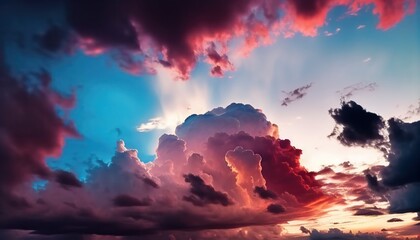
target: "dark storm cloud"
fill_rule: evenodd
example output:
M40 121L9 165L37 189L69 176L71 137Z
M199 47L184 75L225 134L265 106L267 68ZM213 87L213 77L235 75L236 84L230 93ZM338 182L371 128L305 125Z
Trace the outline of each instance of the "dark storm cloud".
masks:
M374 216L383 215L384 213L382 211L374 209L361 209L357 210L354 214L356 216Z
M392 218L388 220L386 221L388 222L403 222L403 220L399 218Z
M113 199L113 204L118 207L125 207L144 206L148 206L151 204L151 200L147 198L141 200L139 199L126 194L122 194L117 196Z
M60 184L63 188L76 187L81 188L83 185L77 178L73 173L61 170L58 170L54 172L55 177L55 181Z
M380 193L384 193L388 191L388 190L384 185L383 187L383 183L379 182L376 175L370 174L372 173L367 173L365 176L366 180L368 184L368 187L374 191L375 192Z
M283 92L287 95L286 96L282 101L282 106L287 106L293 102L298 100L302 98L306 95L308 90L312 85L312 83L311 83L295 89L289 92Z
M47 166L45 162L45 157L59 156L66 136L74 137L79 136L74 127L59 116L56 111L57 107L64 109L68 109L72 107L75 101L74 96L64 96L50 88L51 77L47 71L43 70L39 72L17 77L13 76L3 62L2 56L0 51L0 130L1 134L0 141L0 167L1 171L0 178L0 208L7 208L8 205L15 206L21 206L22 201L16 201L19 197L11 193L11 189L37 176L41 178L47 179L52 176L52 172Z
M198 176L192 174L184 175L185 181L191 184L191 188L190 191L193 195L186 196L185 195L183 199L197 206L203 206L209 204L219 204L225 206L232 205L233 203L226 193L220 192L215 190L212 186L205 184L203 180Z
M348 146L370 146L380 150L385 153L385 157L389 163L387 166L374 166L365 172L365 176L369 188L379 195L386 198L390 203L389 211L393 213L416 212L420 211L420 156L420 121L407 123L395 118L391 118L385 123L379 115L367 111L355 102L351 101L346 103L342 103L342 107L338 109L331 109L330 114L339 126L344 129L340 132L337 126L331 136L337 136L341 143ZM365 200L371 201L365 196L360 196ZM382 179L378 179L377 175Z
M267 211L271 213L276 214L284 213L286 211L285 209L282 205L278 204L271 204L267 206Z
M256 186L254 189L254 192L257 193L260 198L265 199L277 199L277 194L274 193L274 192L267 189L263 187Z
M349 146L360 145L358 146L374 145L379 143L384 140L384 136L381 134L381 130L385 127L385 123L381 116L371 112L369 112L352 100L348 102L342 102L341 108L334 109L330 109L329 113L338 126L342 127L342 130L336 127L332 133L328 136L332 137L336 136L339 141L344 145Z
M383 169L381 173L385 185L392 186L398 186L410 183L420 182L420 139L420 121L409 123L405 123L397 119L390 119L388 122L389 127L388 129L391 148L388 158L390 164Z
M300 229L302 233L306 234L310 234L312 232L310 230L303 226L301 226Z

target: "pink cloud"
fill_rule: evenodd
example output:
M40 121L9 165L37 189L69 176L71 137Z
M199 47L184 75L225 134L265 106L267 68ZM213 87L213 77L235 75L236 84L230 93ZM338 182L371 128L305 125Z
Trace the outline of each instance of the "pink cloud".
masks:
M60 48L71 49L77 46L87 54L96 55L108 52L123 52L115 56L118 65L128 72L134 74L155 73L157 64L171 68L179 79L187 80L197 63L204 56L211 67L210 73L214 76L221 77L227 72L235 69L229 58L230 53L229 44L233 39L242 42L241 54L246 55L258 46L270 44L276 36L292 37L297 33L307 36L317 36L319 28L327 24L327 14L336 7L341 6L349 8L348 14L353 15L366 5L374 5L373 13L379 17L377 28L384 30L389 29L402 20L405 15L413 12L416 4L414 0L389 1L381 0L315 0L311 1L297 0L278 1L274 0L248 0L237 2L228 2L220 0L207 0L198 5L194 0L178 1L156 1L150 2L126 1L116 4L111 1L86 1L76 0L66 5L66 13L69 29L64 30L54 26L41 35L37 36L40 47L50 52L58 52ZM65 47L66 43L74 47ZM64 38L72 38L66 42ZM92 18L93 13L96 17Z
M337 199L323 193L320 189L321 183L314 179L315 173L309 172L299 164L300 150L292 146L289 140L278 139L277 134L272 132L273 124L267 120L261 110L256 109L249 105L233 104L225 108L217 108L203 115L192 115L176 130L181 136L164 134L159 140L155 161L145 164L137 157L137 150L127 148L123 141L118 141L115 154L109 165L99 162L97 166L90 169L84 182L79 181L73 174L59 170L56 181L49 181L43 190L34 191L22 180L18 186L19 190L12 202L21 206L7 209L0 217L0 227L6 229L20 229L31 230L38 234L125 235L136 235L153 238L162 234L166 236L183 233L205 239L212 239L206 235L212 228L221 236L246 236L263 231L257 226L283 223L290 220L319 216L326 207L336 203ZM237 233L239 227L250 230L245 233ZM246 133L242 131L247 129L252 133ZM265 231L266 237L271 235ZM225 122L235 122L230 125Z

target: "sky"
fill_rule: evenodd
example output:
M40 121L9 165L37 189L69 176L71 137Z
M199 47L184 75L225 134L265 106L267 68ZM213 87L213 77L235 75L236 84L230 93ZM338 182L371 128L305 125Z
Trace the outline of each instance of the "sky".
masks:
M55 1L3 0L0 6L0 239L82 239L86 240L191 239L418 239L420 235L420 8L417 0L243 0L103 1L61 0Z

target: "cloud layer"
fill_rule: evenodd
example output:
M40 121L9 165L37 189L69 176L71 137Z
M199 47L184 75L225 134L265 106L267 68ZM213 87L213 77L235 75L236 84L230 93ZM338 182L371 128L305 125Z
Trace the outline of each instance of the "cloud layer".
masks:
M99 161L95 167L89 170L88 176L84 182L79 181L73 174L59 170L55 172L55 181L49 181L43 189L35 191L22 180L16 187L19 191L15 197L26 203L25 207L5 209L0 218L0 227L4 229L30 230L34 233L46 235L65 234L87 235L91 234L123 236L138 235L155 239L159 236L169 237L176 230L192 231L191 235L212 239L204 232L218 229L220 236L241 236L238 227L248 229L246 234L257 234L261 229L257 226L279 224L288 220L305 218L322 214L322 210L316 207L320 204L325 207L338 200L320 191L321 183L315 180L315 173L307 171L298 161L302 151L292 146L290 141L279 139L276 126L267 120L263 112L248 105L234 103L225 108L217 108L202 115L192 115L177 127L177 135L162 135L156 152L157 158L152 162L145 164L137 156L137 150L126 148L123 141L118 141L115 154L109 166ZM37 172L29 172L29 177ZM40 159L44 165L44 159Z
M346 15L355 15L363 8L372 5L372 13L379 18L377 28L384 30L388 29L396 24L415 8L415 0L388 1L382 0L316 0L312 1L294 0L242 0L238 1L206 0L198 3L193 0L182 0L172 1L158 0L153 2L128 0L116 2L111 0L101 1L64 0L59 2L44 1L34 10L43 8L64 13L60 17L64 22L55 23L43 32L34 34L39 50L50 55L62 52L70 53L78 49L92 55L110 53L121 68L133 74L154 73L157 65L173 69L176 78L187 79L197 62L203 60L210 64L210 74L219 78L227 71L235 69L230 59L233 51L246 54L261 44L268 44L279 36L290 37L297 33L307 36L316 36L318 29L328 23L328 14L337 7L344 7L348 9ZM234 41L240 43L234 50L231 45ZM18 4L29 4L22 1Z

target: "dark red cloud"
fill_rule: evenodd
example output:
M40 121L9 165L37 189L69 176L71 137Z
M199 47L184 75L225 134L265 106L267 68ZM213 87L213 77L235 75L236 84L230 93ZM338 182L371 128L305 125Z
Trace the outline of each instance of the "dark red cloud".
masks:
M229 135L220 133L209 139L207 148L209 152L216 153L215 159L220 158L229 150L240 146L246 149L250 149L256 154L261 156L262 175L266 181L267 189L271 190L280 195L286 193L293 194L300 202L308 202L313 201L323 196L322 192L319 190L320 184L315 178L315 172L309 172L299 164L299 159L302 151L291 146L289 139L283 140L270 137L253 137L243 132L237 134Z
M58 157L64 144L65 137L77 137L78 134L72 124L62 119L56 112L56 108L69 109L74 105L75 99L74 95L66 96L59 93L50 88L51 78L48 72L42 69L39 73L35 73L18 77L12 75L0 59L0 130L1 134L0 141L0 167L1 171L0 178L0 189L1 201L9 202L15 202L16 197L11 196L9 190L37 176L46 179L53 177L52 172L47 166L45 162L45 157ZM10 201L4 199L11 197Z
M314 36L317 34L317 28L323 26L327 21L327 15L332 9L338 6L345 6L349 8L349 14L355 14L363 7L370 5L374 5L373 14L378 15L379 19L377 26L377 28L384 30L389 29L400 21L408 13L414 11L415 4L415 0L401 1L373 0L315 0L311 1L299 0L287 0L285 6L287 10L286 13L286 18L288 18L293 30L300 31L303 35Z
M111 0L99 1L68 0L70 1L58 1L63 5L59 10L64 12L65 23L54 24L42 34L36 32L38 45L46 51L57 52L60 48L71 49L79 48L88 54L101 54L109 51L123 69L134 74L155 73L157 66L171 68L179 79L188 79L197 62L203 60L210 64L210 74L219 77L234 68L229 58L232 54L230 42L237 41L241 46L238 52L247 53L262 44L268 44L277 36L290 36L298 32L306 36L316 36L319 28L326 25L328 13L336 7L344 7L348 9L347 14L355 15L360 9L373 4L373 14L378 15L379 19L377 27L384 30L393 26L402 20L404 16L415 9L415 0L388 1L384 0L315 0L311 1L297 0L240 0L236 1L204 0L199 4L193 0L179 0L173 1L159 0L150 2L146 1L124 0L116 2ZM38 4L48 9L59 8L60 4ZM41 10L33 7L34 11Z

